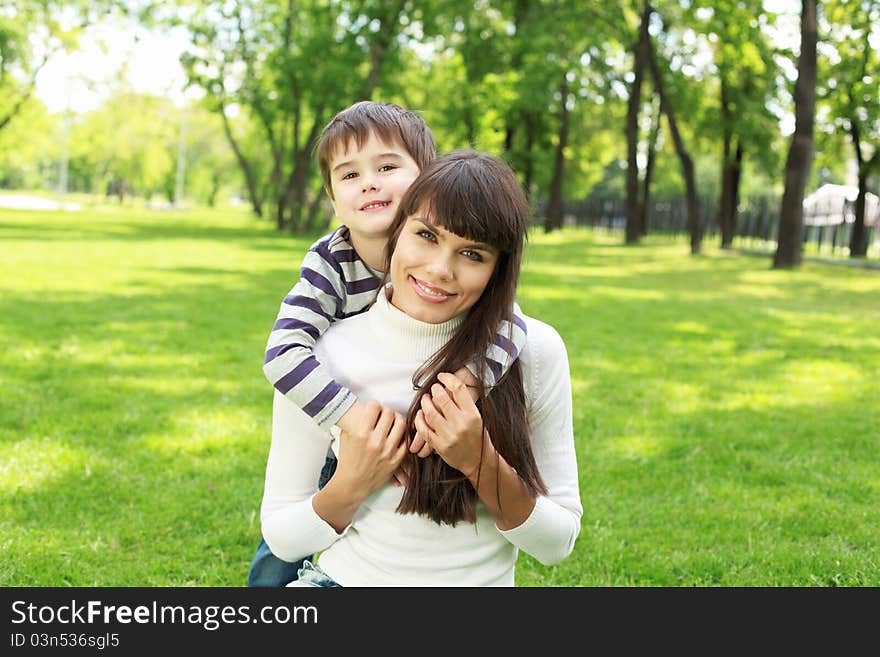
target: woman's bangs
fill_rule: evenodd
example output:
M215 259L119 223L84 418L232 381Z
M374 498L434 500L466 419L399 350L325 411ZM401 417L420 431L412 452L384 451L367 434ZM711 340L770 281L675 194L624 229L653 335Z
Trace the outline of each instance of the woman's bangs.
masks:
M422 212L427 220L461 237L490 245L504 253L516 250L519 239L519 228L510 218L510 205L497 192L481 184L466 172L451 167L415 182L418 187L412 191L406 212L407 217Z

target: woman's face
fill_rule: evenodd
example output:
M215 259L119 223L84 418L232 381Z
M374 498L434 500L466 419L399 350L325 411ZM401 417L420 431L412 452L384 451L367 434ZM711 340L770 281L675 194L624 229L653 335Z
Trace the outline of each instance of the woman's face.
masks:
M391 261L390 276L393 288L391 302L396 307L415 319L432 324L442 323L468 310L478 300L493 274L499 255L495 247L463 238L433 223L423 213L419 212L408 218L399 235Z

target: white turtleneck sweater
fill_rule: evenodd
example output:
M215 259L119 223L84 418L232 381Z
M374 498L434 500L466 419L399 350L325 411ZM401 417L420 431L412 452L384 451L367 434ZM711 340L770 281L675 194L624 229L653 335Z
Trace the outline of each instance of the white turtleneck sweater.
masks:
M319 428L304 412L276 390L274 399L272 439L267 466L261 516L263 537L275 555L290 562L320 552L319 567L343 586L513 586L515 564L519 548L548 566L570 555L578 534L582 512L573 436L570 378L565 345L553 327L526 316L527 342L520 356L529 413L533 454L549 493L538 497L531 515L519 526L506 531L499 530L487 508L479 501L476 524L439 525L420 515L395 513L403 489L387 484L372 494L359 509L352 522L340 535L314 511L312 501L328 446L338 453L338 435ZM462 322L463 315L438 325L417 321L391 305L382 292L368 312L332 324L316 345L315 356L327 367L332 377L365 401L375 400L405 415L413 396L412 373L447 341Z

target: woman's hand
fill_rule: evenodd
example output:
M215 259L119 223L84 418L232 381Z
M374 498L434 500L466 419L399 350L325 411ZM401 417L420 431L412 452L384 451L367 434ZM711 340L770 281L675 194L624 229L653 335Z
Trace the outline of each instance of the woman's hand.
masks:
M358 426L354 431L341 431L337 471L334 476L351 491L356 498L365 499L376 490L389 482L405 456L407 447L404 439L405 423L403 416L375 401L370 401L364 407Z
M467 387L467 391L475 403L479 395L479 384L477 380L467 367L460 367L453 375L462 381ZM418 431L418 426L416 426L417 431L410 445L410 452L415 453L422 458L429 456L434 451L425 439Z
M431 387L431 393L423 395L420 402L421 408L415 417L415 427L418 434L422 436L427 444L448 464L470 477L479 470L484 442L484 434L482 418L475 404L473 397L464 381L456 375L448 373L439 373L438 378L439 382Z

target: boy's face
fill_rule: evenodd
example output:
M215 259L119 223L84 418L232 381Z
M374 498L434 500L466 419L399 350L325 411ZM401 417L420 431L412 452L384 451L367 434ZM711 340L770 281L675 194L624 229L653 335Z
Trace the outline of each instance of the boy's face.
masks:
M335 214L353 233L365 238L387 237L387 233L400 201L403 195L420 172L418 165L400 144L383 142L375 134L371 134L361 149L354 140L349 140L344 149L336 152L330 163L330 179L333 195L332 202Z

